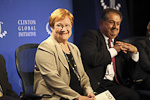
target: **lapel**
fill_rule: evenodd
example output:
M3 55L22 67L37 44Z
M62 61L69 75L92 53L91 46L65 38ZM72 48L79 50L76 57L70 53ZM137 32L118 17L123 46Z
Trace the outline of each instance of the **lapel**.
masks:
M102 44L106 44L104 46L105 49L107 49L107 45L105 41L105 39L101 32L99 30L99 34ZM117 63L118 57L115 57L116 69L117 73L119 70L119 69L117 65L119 65ZM114 40L114 46L116 42L116 41L120 41L120 40L117 36ZM120 63L120 62L119 61L119 63Z
M124 63L125 60L124 57L125 56L123 52L121 50L115 58L116 70L118 78L118 80L122 80L122 74L123 66L125 66L121 64ZM114 40L114 46L116 43L116 41L120 41L122 40L118 37L117 36Z
M100 38L99 42L100 41L103 43L101 44L105 44L103 46L107 51L107 45L105 41L105 39L101 32L99 31L101 30L97 30Z
M77 59L78 61L77 53L74 47L69 43L68 44L68 45L73 57L76 64L78 67L78 64L77 61L78 63Z
M58 55L58 57L60 61L67 70L69 71L69 66L65 56L58 42L51 36L50 38L52 39L55 45L56 51Z
M70 43L69 44L69 47L75 62L75 63L77 67L77 71L80 76L81 76L80 73L81 75L81 71L82 67L80 66L82 66L80 62L80 52L78 52L78 50L74 47L75 46Z

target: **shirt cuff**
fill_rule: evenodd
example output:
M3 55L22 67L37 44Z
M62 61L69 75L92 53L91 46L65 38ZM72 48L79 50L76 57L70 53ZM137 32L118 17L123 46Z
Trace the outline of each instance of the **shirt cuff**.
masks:
M136 62L140 61L139 60L139 52L138 52L135 54L132 53L131 57L133 61L134 60Z
M118 53L117 52L114 48L111 48L107 50L110 52L111 58L115 57Z

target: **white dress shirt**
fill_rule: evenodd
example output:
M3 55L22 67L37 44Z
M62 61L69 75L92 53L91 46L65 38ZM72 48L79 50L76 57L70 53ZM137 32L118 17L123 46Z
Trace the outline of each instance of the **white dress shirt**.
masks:
M113 64L111 61L111 64L108 64L106 69L106 73L105 74L104 79L107 79L113 81L115 73L114 72ZM108 51L110 52L111 58L112 58L118 55L117 51L113 48L109 48L108 41L109 38L107 37L103 34L105 41L105 42L107 46ZM133 54L131 55L132 61L133 59L136 63L139 59L139 52L135 53L137 54ZM114 47L114 39L112 39L111 46L112 47Z

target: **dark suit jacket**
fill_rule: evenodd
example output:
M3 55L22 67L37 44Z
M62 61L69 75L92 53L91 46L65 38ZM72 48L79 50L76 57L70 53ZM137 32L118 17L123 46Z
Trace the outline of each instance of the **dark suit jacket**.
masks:
M5 60L1 54L0 57L0 84L3 90L3 94L5 95L14 97L19 98L17 94L12 90L12 87L8 80L6 68L6 64Z
M100 30L90 30L83 34L83 35L80 42L79 41L79 45L78 45L81 52L82 57L85 69L90 78L92 86L95 89L93 90L97 89L98 85L100 84L104 77L106 70L107 65L111 63L111 57L109 52L106 46L106 44L103 36ZM121 84L125 85L127 80L130 78L130 74L131 68L129 72L129 65L125 62L129 61L133 64L135 65L136 63L130 58L130 54L132 53L125 54L122 52L120 52L115 58L116 63L116 67L117 75L118 79ZM115 41L119 40L118 36L115 40Z
M138 77L140 77L144 79L147 77L149 77L150 73L150 39L149 41L147 37L145 40L141 40L136 43L138 49L140 54L139 67L140 68L139 72Z
M137 46L140 53L140 64L145 71L149 73L150 73L150 40L146 39L145 40L141 40L137 42Z

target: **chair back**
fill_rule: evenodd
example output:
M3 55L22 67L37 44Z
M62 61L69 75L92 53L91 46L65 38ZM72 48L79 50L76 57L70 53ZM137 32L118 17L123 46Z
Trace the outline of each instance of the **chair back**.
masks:
M34 75L34 70L35 60L35 56L37 49L37 48L39 44L24 44L20 46L16 49L15 54L16 65L17 71L22 81L23 93L26 94L32 94L33 92Z
M136 45L136 43L137 41L146 39L146 37L144 36L137 36L133 37L130 37L123 40L124 42L129 43L135 45Z
M140 84L142 84L143 80L144 79L136 79L138 80L134 80L134 86L131 88L134 89L140 96L140 100L149 100L150 96L150 91L148 90L138 89L140 88ZM148 37L144 36L135 36L137 37L132 37L122 40L125 42L132 44L136 46L136 42L140 40L144 40ZM137 66L135 70L141 70L139 66ZM137 72L134 77L138 76L136 75L139 74L138 71L135 72Z

